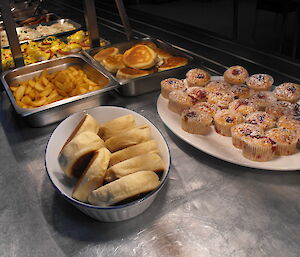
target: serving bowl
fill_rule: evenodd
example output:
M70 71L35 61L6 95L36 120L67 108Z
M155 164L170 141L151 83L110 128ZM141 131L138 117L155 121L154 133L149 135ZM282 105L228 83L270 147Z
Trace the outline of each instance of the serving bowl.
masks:
M109 222L113 222L125 220L132 218L140 214L146 210L154 200L158 193L164 185L168 177L170 165L170 154L168 146L164 138L160 132L148 119L133 111L125 108L110 106L101 106L90 109L73 114L61 122L53 132L48 142L45 155L45 163L48 176L54 187L62 196L82 212L97 220ZM160 179L160 185L154 190L145 195L143 198L121 205L106 207L100 207L78 201L71 196L75 181L67 178L61 169L58 162L58 155L64 144L76 126L86 114L89 114L97 120L100 124L121 116L130 114L133 115L138 125L147 124L151 129L151 138L157 141L157 142L161 157L164 163L165 169Z

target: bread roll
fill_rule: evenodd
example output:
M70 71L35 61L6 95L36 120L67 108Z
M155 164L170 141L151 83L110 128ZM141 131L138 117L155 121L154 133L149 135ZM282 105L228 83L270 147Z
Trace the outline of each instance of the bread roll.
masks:
M103 186L94 191L89 195L88 200L91 204L99 206L110 206L126 199L130 198L139 194L148 192L153 190L158 187L159 183L159 179L157 175L152 171L140 171L121 178L117 180Z
M81 133L76 136L69 142L65 144L61 151L60 151L58 159L60 166L67 176L72 177L80 177L83 171L93 156L95 151L105 146L104 142L98 135L90 131L86 131Z
M151 152L141 155L137 156L121 162L110 167L107 171L105 178L105 180L109 182L114 180L125 176L138 171L145 170L151 170L156 172L165 170L164 169L164 164L160 156L154 151L155 152Z
M136 145L131 146L113 153L111 156L109 166L110 167L118 163L136 156L144 154L151 151L151 152L154 151L158 153L159 153L157 146L157 142L154 140L150 140Z
M112 152L114 152L125 148L134 145L147 141L150 139L150 129L148 125L143 125L129 130L123 133L118 134L112 137L111 137L107 140L105 142L106 147Z
M97 150L83 173L80 178L77 182L72 194L72 197L78 200L83 202L87 202L89 194L94 190L98 188L103 185L104 178L109 162L111 154L106 148L102 148Z
M130 129L136 126L135 120L133 116L134 115L125 115L112 120L105 123L100 127L99 131L99 135L103 140L107 140L107 139L120 133Z

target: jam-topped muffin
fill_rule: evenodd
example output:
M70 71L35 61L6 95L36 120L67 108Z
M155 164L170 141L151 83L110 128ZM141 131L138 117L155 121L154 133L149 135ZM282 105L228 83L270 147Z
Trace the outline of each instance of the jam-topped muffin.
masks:
M209 93L213 92L230 91L231 89L231 85L228 83L224 81L220 80L215 80L217 81L212 81L208 83L205 87L206 91Z
M257 126L250 124L245 123L241 123L237 125L236 125L231 128L232 144L236 147L240 149L242 149L243 141L242 142L242 137L244 136L253 135L251 136L263 135L264 131L260 128Z
M299 136L297 134L294 130L292 130L284 128L274 128L266 132L266 136L268 137L275 142L276 142L277 145L275 153L277 155L282 156L294 154L296 152L296 148Z
M189 87L196 86L204 86L210 81L210 77L211 78L209 73L201 69L195 68L197 69L192 69L187 72L186 76L186 80Z
M231 84L241 84L245 83L246 79L249 75L247 70L244 67L240 66L232 66L225 71L223 75L225 81Z
M233 127L233 126L243 122L243 116L239 113L233 112L227 109L223 109L216 112L216 113L214 116L214 123L216 132L224 136L231 136L231 127Z
M244 116L246 116L251 113L258 111L258 107L255 103L248 99L238 99L236 100L235 100L229 104L229 110L238 112L242 114Z
M253 90L252 90L246 85L242 84L240 85L234 85L231 87L231 91L234 95L234 98L237 99L243 99L248 98L253 94Z
M207 99L207 94L205 88L201 87L190 87L185 90L185 91L189 96L190 97L191 97L193 104L195 104L199 102L205 102Z
M286 101L278 101L268 105L265 109L265 111L269 114L273 115L273 116L276 120L282 116L285 115L293 115L294 111L294 104L291 103Z
M200 102L196 104L193 107L193 109L196 109L202 112L207 112L211 114L213 117L217 111L220 110L221 110L221 108L214 104L206 102Z
M229 91L228 92L224 91L219 91L221 92L212 92L208 94L207 98L207 102L210 103L215 104L221 108L223 109L228 108L229 105L234 99L233 93Z
M297 101L294 106L293 111L293 115L296 116L300 116L300 101Z
M255 74L253 75L252 75L246 79L246 84L252 89L256 91L265 91L270 90L274 82L273 77L267 74Z
M173 90L169 95L169 99L168 108L172 111L179 114L185 109L187 109L193 105L193 101L191 97L185 92L181 90Z
M266 107L267 106L277 101L276 97L274 96L273 92L267 91L260 91L262 92L257 92L250 97L249 99L255 103L259 108L259 110L264 111Z
M277 126L283 128L294 130L298 132L300 135L300 116L282 116L278 119L277 124Z
M274 94L277 99L283 101L287 101L293 103L297 102L300 98L300 85L293 83L283 83L276 87L273 91Z
M272 115L269 114L265 112L259 111L250 114L246 116L245 121L245 123L256 125L262 129L265 130L267 130L275 127L276 123Z
M176 90L181 90L185 89L185 86L183 81L175 78L169 78L162 81L161 82L161 94L163 97L168 99L169 95L170 92Z

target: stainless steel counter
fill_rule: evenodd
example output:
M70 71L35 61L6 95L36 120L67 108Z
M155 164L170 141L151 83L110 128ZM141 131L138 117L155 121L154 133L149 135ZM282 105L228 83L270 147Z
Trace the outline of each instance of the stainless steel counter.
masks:
M156 111L156 102L159 92L136 97L122 97L115 93L109 93L107 104L121 106L134 110L148 118L159 128L169 144L172 160L169 180L154 202L147 211L134 219L117 223L102 223L89 218L67 202L55 191L47 177L44 162L44 154L47 142L57 124L41 128L31 128L16 117L5 94L0 94L0 140L1 144L0 153L1 176L0 181L0 256L6 257L75 256L110 256L185 257L230 257L299 257L300 250L300 172L279 172L251 169L231 164L215 158L195 149L179 139L163 125Z

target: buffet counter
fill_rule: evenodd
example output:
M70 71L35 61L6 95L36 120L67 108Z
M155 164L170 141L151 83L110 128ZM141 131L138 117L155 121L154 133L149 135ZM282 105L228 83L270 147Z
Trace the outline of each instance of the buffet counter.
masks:
M45 170L45 151L49 138L58 123L38 128L31 127L15 114L6 94L1 92L0 125L0 164L2 168L0 183L1 206L0 219L1 226L0 241L1 256L135 256L175 256L181 257L212 256L237 257L248 256L297 257L300 251L299 226L300 222L300 202L299 171L279 171L248 168L224 161L198 150L179 138L164 125L157 112L157 102L159 91L132 97L122 96L114 91L107 92L103 105L120 106L133 110L147 118L158 128L165 138L169 147L172 160L169 177L166 184L152 204L144 213L130 220L112 223L99 222L85 215L69 203L58 193L54 190ZM162 31L155 27L145 26L145 31L134 31L139 36L149 35L157 37L188 50L197 61L197 66L207 70L213 75L219 75L231 64L239 64L245 66L254 73L258 70L269 72L279 81L286 79L283 74L258 65L255 59L245 59L207 47L194 41L184 40L182 36ZM115 43L127 40L120 25L107 19L99 19L101 36ZM83 24L83 16L75 1L74 6L63 5L59 0L48 5L50 10L59 15L66 13L76 22Z

